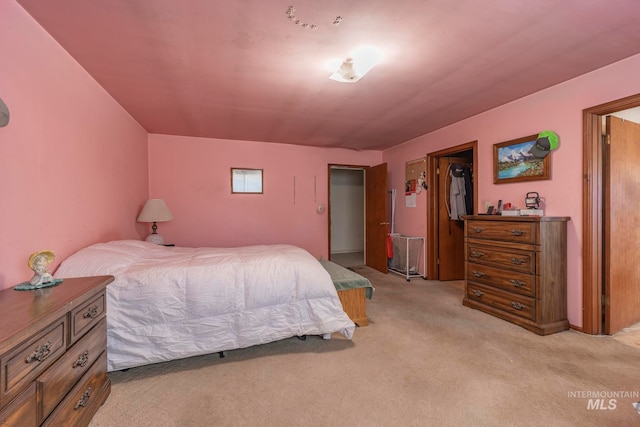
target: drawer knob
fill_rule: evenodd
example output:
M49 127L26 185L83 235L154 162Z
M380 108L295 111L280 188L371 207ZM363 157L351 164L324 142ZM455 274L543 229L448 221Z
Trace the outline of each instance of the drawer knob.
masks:
M98 314L98 308L95 304L94 306L90 307L86 313L84 313L83 318L88 318L92 319L96 317Z
M478 290L474 289L473 292L477 297L482 297L484 293Z
M511 234L515 236L521 236L525 234L526 232L524 230L514 229L515 230L511 230Z
M89 359L88 354L89 356L89 352L90 351L86 350L79 356L77 360L73 363L72 368L80 367L84 367L87 363Z
M41 362L47 358L51 353L51 345L52 343L50 339L47 343L38 346L35 351L26 358L26 363L31 363L35 361Z
M88 405L92 390L90 386L82 395L74 407L74 411L82 407L86 407Z
M526 262L526 260L519 258L511 257L510 260L513 264L518 265L520 265Z
M479 278L485 275L483 274L485 273L483 273L479 271L473 270L472 273L474 276Z
M524 282L522 282L516 279L510 279L509 281L516 287L520 288L521 287L525 286L527 284Z
M471 257L475 258L479 258L481 257L485 254L479 251L472 251L470 254Z
M483 229L485 228L477 227L472 227L472 230L476 233L480 233L485 230Z
M517 302L511 302L511 305L514 309L521 310L524 308L525 308L525 306Z

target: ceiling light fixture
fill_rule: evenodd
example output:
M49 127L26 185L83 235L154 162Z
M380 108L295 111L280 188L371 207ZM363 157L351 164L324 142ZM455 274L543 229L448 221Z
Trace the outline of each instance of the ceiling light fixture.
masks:
M355 83L374 67L382 59L382 54L380 50L371 46L365 46L359 48L352 52L352 55L344 60L331 60L327 67L333 74L328 78L340 82Z

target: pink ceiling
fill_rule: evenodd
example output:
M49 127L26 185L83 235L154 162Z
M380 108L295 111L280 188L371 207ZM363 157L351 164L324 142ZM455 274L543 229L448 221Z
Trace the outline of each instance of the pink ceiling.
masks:
M362 149L384 149L640 52L640 1L636 0L358 0L248 0L240 1L194 0L16 0L150 133L154 133ZM346 58L350 50L364 44L377 46L386 54L383 61L356 84L339 83L329 79L323 64L332 57ZM297 20L317 27L316 31L295 24L286 17L289 6L294 6ZM343 19L338 26L331 24L339 15Z

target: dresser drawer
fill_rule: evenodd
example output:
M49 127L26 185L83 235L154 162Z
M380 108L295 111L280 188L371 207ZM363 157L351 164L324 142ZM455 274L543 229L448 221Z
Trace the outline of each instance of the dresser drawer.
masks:
M66 349L66 339L67 317L65 316L52 323L49 327L17 346L1 358L2 380L2 395L0 399L3 405L10 400L27 384L54 362Z
M0 412L0 426L5 427L13 426L18 427L33 427L37 426L37 400L35 383L33 383L21 393Z
M467 282L467 298L484 303L485 304L530 320L535 321L536 319L535 299L521 295L515 294L508 292L474 283Z
M58 362L37 379L40 386L43 412L43 418L46 418L77 381L92 365L106 348L106 318L103 317L94 328L90 331L75 344L62 356Z
M474 263L467 263L467 280L483 284L528 296L535 297L536 277L535 275L507 270Z
M478 220L476 221L467 221L466 226L467 238L473 238L497 240L524 243L536 243L536 224L528 222L516 222L518 221L509 222L487 221Z
M93 415L106 398L110 389L110 383L107 377L106 368L106 350L100 356L96 362L89 369L49 417L44 421L43 426L87 426Z
M486 264L498 267L503 267L509 269L531 274L535 274L535 252L513 249L507 249L503 250L482 246L469 243L467 253L467 260L471 262Z
M105 314L106 310L105 293L102 292L81 306L71 311L71 326L70 343L73 343L81 336L98 322Z

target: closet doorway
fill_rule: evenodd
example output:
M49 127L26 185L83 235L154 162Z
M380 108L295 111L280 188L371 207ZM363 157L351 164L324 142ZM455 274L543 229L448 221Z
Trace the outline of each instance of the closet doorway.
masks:
M365 167L357 166L329 165L329 248L330 260L344 267L361 266L365 264Z
M471 197L467 204L470 213L477 213L477 180L476 176L477 152L477 140L468 143L431 153L427 155L428 179L429 193L427 211L427 227L428 231L427 246L427 279L444 281L459 280L464 279L464 221L456 220L450 218L451 206L450 194L452 165L463 166L471 177Z
M387 256L386 245L389 222L387 218L388 195L387 188L387 163L369 167L338 165L329 165L329 206L328 219L330 260L347 267L366 265L387 274Z

